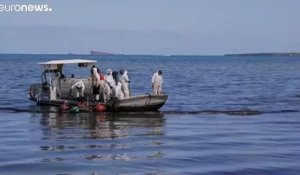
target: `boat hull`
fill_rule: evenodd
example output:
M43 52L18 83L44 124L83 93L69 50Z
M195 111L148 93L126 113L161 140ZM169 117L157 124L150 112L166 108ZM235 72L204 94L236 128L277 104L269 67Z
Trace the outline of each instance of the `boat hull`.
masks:
M135 96L123 99L118 99L116 98L109 101L108 103L104 104L106 107L106 111L113 112L125 112L150 111L157 111L166 103L168 96L166 95L157 95L145 94L147 95L143 95ZM42 105L59 106L65 103L65 101L68 105L73 106L77 105L77 101L75 100L61 99L57 99L53 100L45 100L37 101L37 104ZM88 106L92 112L93 108L96 104L97 103L92 102L88 102Z
M143 95L135 96L123 99L114 99L109 102L108 101L107 108L110 111L156 111L162 107L165 103L167 100L168 96L166 95L157 95L145 94L147 95Z

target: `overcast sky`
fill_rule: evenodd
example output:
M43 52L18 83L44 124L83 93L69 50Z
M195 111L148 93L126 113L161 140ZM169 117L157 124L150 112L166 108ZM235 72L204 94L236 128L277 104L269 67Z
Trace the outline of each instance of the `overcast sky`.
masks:
M17 0L0 0L0 4L48 4L52 11L48 12L0 12L0 53L87 53L91 50L95 50L115 53L134 54L185 54L216 55L230 53L269 52L300 52L300 0L294 0L104 0Z

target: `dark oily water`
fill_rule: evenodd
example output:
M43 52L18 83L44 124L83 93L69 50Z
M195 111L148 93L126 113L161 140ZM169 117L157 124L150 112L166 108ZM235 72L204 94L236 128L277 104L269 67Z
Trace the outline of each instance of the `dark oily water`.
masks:
M202 57L172 56L168 57L160 56L109 56L103 57L84 55L0 55L0 79L2 83L0 87L0 174L186 174L299 174L300 154L300 123L299 119L300 109L300 78L300 59L295 57ZM31 83L39 82L42 69L35 63L55 59L69 59L72 58L98 59L100 69L104 71L109 68L116 70L123 68L128 69L131 80L132 94L141 94L151 91L150 77L158 69L162 69L165 81L164 88L165 93L169 94L169 99L160 112L136 113L81 113L75 114L59 113L57 108L50 107L36 106L28 101L28 88ZM88 76L89 69L66 68L66 75L81 73Z

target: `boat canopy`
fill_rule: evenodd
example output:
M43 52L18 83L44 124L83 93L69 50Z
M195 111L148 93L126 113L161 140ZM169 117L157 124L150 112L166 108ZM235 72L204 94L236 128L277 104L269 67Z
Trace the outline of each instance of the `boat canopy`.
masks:
M68 60L55 60L44 62L39 62L38 64L42 65L44 69L49 71L56 70L61 70L64 64L78 64L78 67L87 67L91 66L98 61L93 60L77 59L70 59Z

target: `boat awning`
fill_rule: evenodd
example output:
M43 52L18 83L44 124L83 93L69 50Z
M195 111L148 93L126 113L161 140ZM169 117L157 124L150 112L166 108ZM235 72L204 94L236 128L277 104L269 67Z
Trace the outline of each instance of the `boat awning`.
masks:
M74 64L85 63L89 63L91 64L94 63L98 62L94 60L76 59L71 59L69 60L55 60L44 62L40 62L37 64L45 65L49 65L53 64L51 65L56 64L56 65L59 64Z
M64 64L78 64L78 67L87 67L91 66L98 61L93 60L77 59L70 59L68 60L55 60L44 62L39 62L38 64L42 65L45 70L54 70L61 69Z

